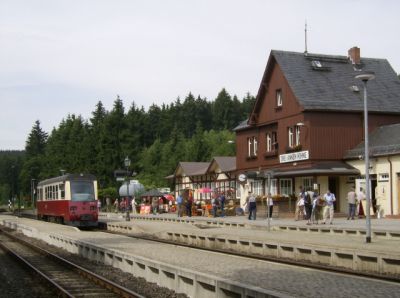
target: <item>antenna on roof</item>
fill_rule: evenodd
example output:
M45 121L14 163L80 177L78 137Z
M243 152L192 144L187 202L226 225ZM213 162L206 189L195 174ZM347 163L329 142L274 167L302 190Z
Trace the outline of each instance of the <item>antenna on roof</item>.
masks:
M305 31L304 29L305 33L305 49L304 53L306 56L308 52L307 49L307 22L305 19Z

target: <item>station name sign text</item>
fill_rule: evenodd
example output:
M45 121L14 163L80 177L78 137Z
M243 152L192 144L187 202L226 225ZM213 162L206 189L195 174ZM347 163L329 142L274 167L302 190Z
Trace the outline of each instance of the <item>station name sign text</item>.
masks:
M279 155L280 163L295 162L293 161L305 160L309 159L309 151L299 151L301 152L297 152L286 154Z

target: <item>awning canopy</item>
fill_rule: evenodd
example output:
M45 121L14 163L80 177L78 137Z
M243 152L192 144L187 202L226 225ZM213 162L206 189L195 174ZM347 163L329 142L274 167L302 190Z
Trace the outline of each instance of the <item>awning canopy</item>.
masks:
M260 171L250 171L246 173L248 178L259 179L265 178L268 176L264 173L267 171L271 173L273 177L289 177L293 176L322 175L360 175L360 171L350 165L340 161L333 162L321 162L310 164L304 167L298 166L290 168L276 169L264 169Z

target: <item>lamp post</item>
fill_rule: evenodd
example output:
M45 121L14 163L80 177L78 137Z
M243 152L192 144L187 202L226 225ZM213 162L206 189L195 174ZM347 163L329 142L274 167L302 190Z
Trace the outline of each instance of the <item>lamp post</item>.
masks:
M35 199L35 195L36 191L35 190L35 183L36 179L32 178L31 181L31 194L32 208L34 208Z
M266 171L265 170L264 175L267 175L268 181L268 186L267 203L267 211L268 227L268 231L270 231L270 220L272 216L272 214L270 214L270 211L269 200L273 198L270 198L271 194L271 180L274 174L275 173L271 170L272 171Z
M374 72L365 72L354 77L357 79L359 79L363 82L364 88L364 130L365 146L364 150L365 158L365 172L366 194L366 243L371 243L371 231L370 208L370 186L369 179L370 181L369 174L369 146L368 123L368 116L367 93L367 82L375 78Z
M129 206L129 183L130 185L129 176L129 167L131 163L131 161L127 155L126 158L124 160L124 164L126 168L126 174L127 192L127 199L126 203L128 203L128 206L125 206L126 210L126 221L130 221Z

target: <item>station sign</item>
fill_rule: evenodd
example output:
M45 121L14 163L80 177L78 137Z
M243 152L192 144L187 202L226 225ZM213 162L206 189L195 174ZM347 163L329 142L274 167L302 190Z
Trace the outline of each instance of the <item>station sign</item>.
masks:
M286 154L279 155L280 163L285 163L292 162L309 159L309 151L307 150L308 151L303 151Z

